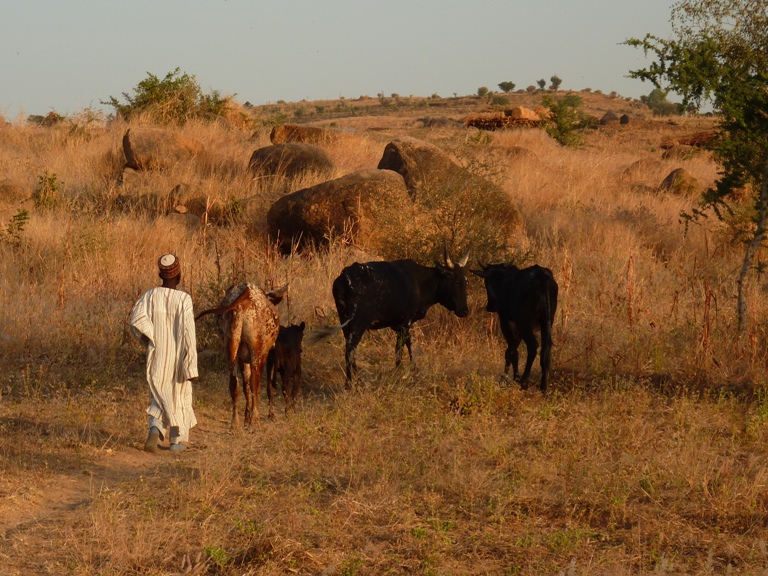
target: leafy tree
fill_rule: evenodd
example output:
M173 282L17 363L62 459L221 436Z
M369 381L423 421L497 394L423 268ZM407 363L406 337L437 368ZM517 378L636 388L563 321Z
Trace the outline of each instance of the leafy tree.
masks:
M544 97L542 102L545 107L549 108L551 115L545 126L547 133L561 144L567 146L578 146L581 142L581 134L579 130L585 126L586 119L579 109L583 105L583 101L577 94L569 94L559 99Z
M682 107L678 104L671 102L667 100L668 90L663 90L659 88L654 88L648 96L641 96L641 101L645 103L656 115L662 116L679 115Z
M562 79L560 79L557 75L553 75L550 79L551 85L550 84L550 89L554 91L557 91L562 83Z
M641 39L630 39L625 43L655 55L655 61L647 68L630 71L631 77L650 81L658 88L663 88L662 83L682 95L685 109L692 104L697 108L704 102L710 102L720 117L721 138L713 144L713 151L721 166L721 175L714 188L704 192L700 208L685 216L690 219L703 216L709 208L721 219L728 201L737 189L752 189L755 206L754 228L746 247L738 279L738 314L739 330L744 330L747 313L745 285L756 255L766 236L766 222L768 215L768 4L763 0L680 0L673 5L671 22L674 37L666 40L650 34Z
M537 85L538 85L540 90L544 90L546 86L546 80L542 79L537 80Z
M231 99L230 97L222 97L217 90L207 94L203 93L195 77L176 69L166 74L162 79L150 73L133 89L133 93L123 93L126 103L121 102L111 95L108 102L101 102L113 107L117 115L127 119L137 115L146 114L161 124L183 124L190 119L220 116Z
M486 86L482 86L477 89L477 95L481 97L485 97L489 94L489 90Z
M498 86L504 93L508 93L514 90L516 84L510 81L505 81L500 83L499 82Z

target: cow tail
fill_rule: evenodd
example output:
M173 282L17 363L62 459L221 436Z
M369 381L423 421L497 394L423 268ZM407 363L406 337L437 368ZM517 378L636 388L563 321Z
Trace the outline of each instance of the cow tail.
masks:
M549 290L544 290L544 304L539 312L540 314L539 320L542 343L542 347L547 343L551 348L552 342L552 320L551 309L552 305Z
M225 313L238 307L242 302L251 296L247 288L231 303L228 305L210 309L200 312L196 317L195 315L195 320L198 320L204 316L210 314L220 314Z
M351 321L351 318L344 323L344 324L336 326L322 327L316 329L310 332L305 338L305 340L309 346L319 343L342 329Z

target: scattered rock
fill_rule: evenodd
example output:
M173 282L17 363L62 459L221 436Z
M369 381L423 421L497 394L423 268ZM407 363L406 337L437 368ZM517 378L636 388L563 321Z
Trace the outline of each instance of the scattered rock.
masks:
M436 146L424 141L409 137L404 137L388 143L378 165L379 169L392 170L403 176L408 190L412 197L416 197L422 188L439 186L447 180L459 177L464 179L468 176L466 170L451 160L447 154Z
M677 160L683 160L690 159L698 149L689 145L679 145L675 145L665 150L662 154L662 158L666 160L672 159Z
M330 174L334 169L334 165L329 155L321 148L312 144L300 143L282 143L260 148L253 152L248 164L248 168L255 176L268 177L280 176L287 177L296 177L309 172L314 172L322 174Z
M283 253L289 253L293 244L298 243L300 247L310 244L326 244L329 239L345 235L362 245L376 246L376 232L383 233L384 226L379 226L382 220L411 201L402 176L390 170L368 170L355 172L284 196L277 200L268 211L267 220L270 237L280 241L280 248Z
M686 196L691 196L696 195L699 191L699 184L695 177L691 175L682 168L677 168L670 173L662 182L658 188L658 192L666 192Z
M274 127L271 131L270 136L270 140L273 144L292 143L326 144L334 139L334 133L329 130L321 128L309 126L290 124L282 124Z
M192 139L183 137L176 133L158 128L141 127L128 129L123 138L123 149L126 160L126 167L136 170L146 171L167 169L181 162L188 161L204 152L204 148L202 144Z

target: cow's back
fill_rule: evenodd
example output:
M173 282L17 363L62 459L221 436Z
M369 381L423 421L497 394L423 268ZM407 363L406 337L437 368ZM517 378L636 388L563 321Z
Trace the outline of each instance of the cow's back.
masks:
M342 324L354 316L363 316L372 323L372 328L386 327L403 322L415 314L414 303L419 299L419 268L423 268L413 261L402 261L384 262L354 263L344 268L333 284L333 294Z
M497 303L499 316L510 318L515 318L522 313L531 312L541 309L545 306L549 307L550 323L553 319L556 311L558 287L551 270L537 265L533 265L523 269L517 269L511 268L502 275L497 289L498 299ZM535 322L539 319L535 317L531 319Z
M253 361L255 357L266 355L276 341L279 331L279 316L277 310L260 288L250 283L245 283L230 289L224 297L221 306L231 305L244 291L248 290L248 297L244 299L234 308L224 313L221 319L221 327L224 337L228 339L234 338L240 341L239 351L240 357L248 356L247 361Z

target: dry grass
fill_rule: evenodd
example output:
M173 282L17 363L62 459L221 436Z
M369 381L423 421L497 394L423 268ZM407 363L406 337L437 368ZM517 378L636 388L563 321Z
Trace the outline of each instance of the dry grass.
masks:
M552 269L560 285L551 390L546 397L499 380L504 344L486 312L481 283L471 280L471 317L462 321L437 308L414 329L416 365L394 372L394 338L388 333L368 333L357 353L364 384L352 391L344 390L341 336L304 349L305 398L295 416L262 422L255 431L229 436L226 374L219 354L202 353L191 449L179 457L142 453L146 422L142 352L126 332L127 315L140 292L156 284L154 263L159 253L174 250L182 259L184 284L200 310L218 301L227 284L248 279L268 288L290 282L289 296L280 309L283 324L305 320L310 328L337 323L329 286L344 265L378 256L348 244L282 259L263 237L265 208L281 193L311 185L314 177L275 184L251 180L245 169L251 151L268 143L268 130L247 133L221 125L189 124L182 131L208 150L202 159L120 185L122 125L0 127L0 176L34 190L40 176L53 173L60 184L60 204L47 210L23 203L32 216L18 243L0 242L0 508L0 564L6 574L525 574L762 573L768 566L765 443L768 433L764 280L755 274L749 287L751 324L743 337L735 330L735 276L742 249L732 242L737 223L709 221L685 231L678 214L693 207L695 199L655 191L670 170L683 165L704 187L713 183L717 168L704 153L683 161L662 160L659 143L665 135L701 129L701 121L649 122L592 132L581 150L563 149L538 130L485 134L453 128L426 129L406 114L350 119L359 127L328 145L339 175L376 166L389 139L406 134L434 142L462 161L485 167L515 201L526 223L512 250ZM182 219L162 214L163 205L120 204L120 195L166 195L180 183L210 203L239 209L219 225L192 228ZM216 349L215 330L205 321L197 329L201 348ZM0 222L4 226L20 206L0 201Z

